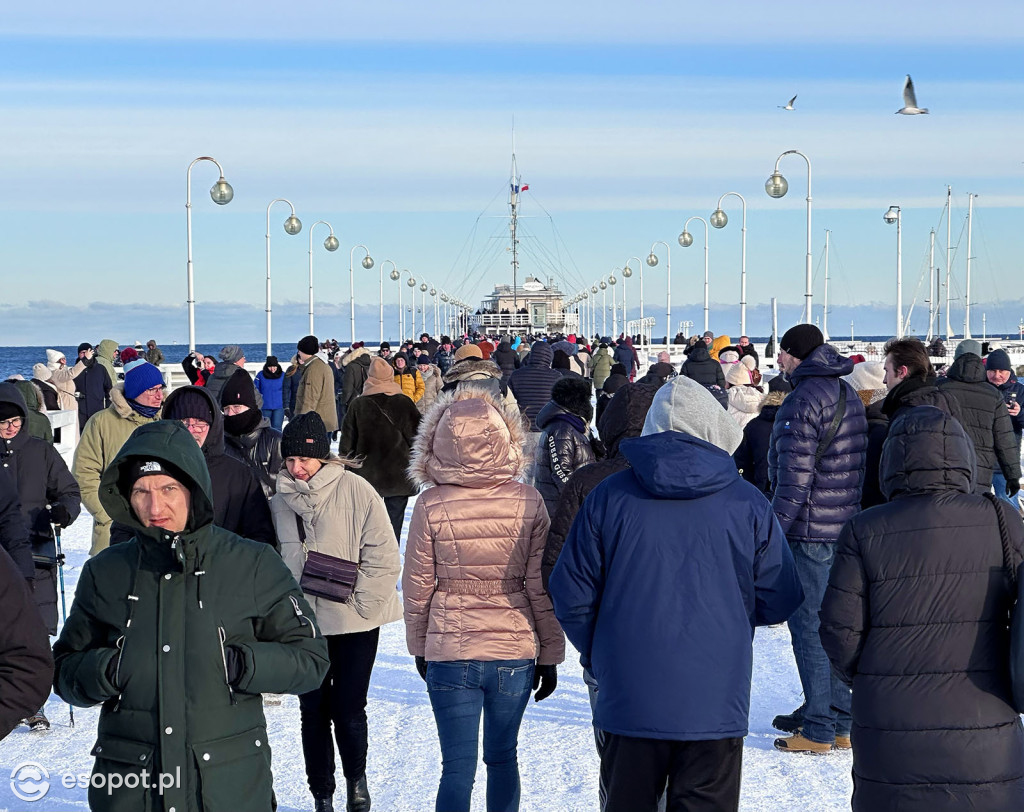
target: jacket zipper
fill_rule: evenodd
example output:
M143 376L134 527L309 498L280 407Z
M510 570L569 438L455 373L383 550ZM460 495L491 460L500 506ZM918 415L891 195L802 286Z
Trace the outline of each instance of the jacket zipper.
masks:
M289 595L289 599L292 603L295 614L299 620L300 626L308 622L312 636L315 639L317 635L316 628L312 621L303 614L296 597Z
M226 633L223 626L218 626L218 635L225 683L228 689L230 699L232 705L236 704L236 700L233 688L230 683L226 659L225 645L226 637Z

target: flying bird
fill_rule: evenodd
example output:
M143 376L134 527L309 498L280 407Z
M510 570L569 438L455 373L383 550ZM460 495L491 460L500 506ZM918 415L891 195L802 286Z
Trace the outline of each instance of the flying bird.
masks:
M908 115L929 114L928 108L918 108L914 86L909 73L906 77L903 93L904 107L895 112L898 114Z
M777 106L780 108L789 111L794 111L794 104L798 96L794 95L785 106Z

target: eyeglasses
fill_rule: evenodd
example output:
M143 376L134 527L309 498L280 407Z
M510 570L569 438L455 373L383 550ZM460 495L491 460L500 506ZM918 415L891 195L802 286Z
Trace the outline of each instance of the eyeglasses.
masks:
M186 418L179 421L187 430L208 430L210 426L210 422L197 418Z
M21 428L25 419L19 417L9 419L0 421L0 429L17 428Z

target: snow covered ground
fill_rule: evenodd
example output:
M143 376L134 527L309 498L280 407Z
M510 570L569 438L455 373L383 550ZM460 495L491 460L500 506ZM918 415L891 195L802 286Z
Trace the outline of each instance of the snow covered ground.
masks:
M799 684L786 628L760 629L756 636L750 731L745 748L741 809L750 812L792 808L810 812L849 809L851 754L835 753L826 756L788 755L773 750L775 733L769 725L775 713L788 712L800 704ZM440 771L440 757L435 727L425 687L406 651L402 622L383 627L369 698L370 743L367 778L377 812L431 812ZM598 762L593 746L590 706L575 655L572 651L560 670L558 691L542 703L530 703L521 729L519 754L522 777L522 809L567 812L597 809ZM75 728L68 727L68 707L53 695L45 708L53 724L51 731L32 733L22 726L0 744L0 812L54 812L87 809L85 788L64 789L60 775L90 773L98 709L75 709ZM281 810L309 810L312 802L306 787L300 742L298 701L289 695L281 707L267 708L277 796ZM69 604L90 543L91 519L86 511L65 533L63 541L70 565L65 569ZM23 801L15 794L10 775L25 762L34 762L50 774L50 789L40 801ZM483 810L484 767L479 767L473 808ZM337 804L344 809L344 785L339 762Z

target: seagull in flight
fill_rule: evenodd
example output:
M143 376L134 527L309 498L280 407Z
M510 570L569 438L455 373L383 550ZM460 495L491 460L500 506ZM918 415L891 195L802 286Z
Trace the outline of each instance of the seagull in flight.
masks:
M906 77L903 94L904 107L895 112L898 114L908 115L929 114L928 108L918 108L914 86L909 73Z
M778 107L785 110L790 111L794 111L794 104L798 96L794 95L785 106L778 105Z

